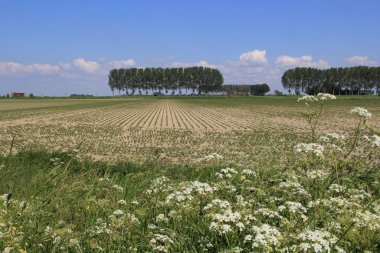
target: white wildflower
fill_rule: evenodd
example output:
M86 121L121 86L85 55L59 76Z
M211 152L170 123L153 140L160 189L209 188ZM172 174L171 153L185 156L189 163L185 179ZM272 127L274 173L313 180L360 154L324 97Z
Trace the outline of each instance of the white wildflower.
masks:
M336 100L336 96L328 93L318 93L317 96L319 99L319 100L323 101L330 100Z
M376 148L380 148L380 136L376 135L374 135L370 137L366 136L364 137L368 137L365 139L370 143L371 147Z
M236 223L236 227L237 227L239 231L243 231L245 229L245 225L241 222L237 222L239 223Z
M243 169L241 173L244 174L249 175L256 176L256 172L250 169Z
M121 205L125 205L128 203L124 200L119 200L117 203Z
M372 114L373 113L371 113L367 110L363 108L359 107L357 107L353 109L352 108L351 113L356 115L360 117L360 118L367 119L371 118Z
M80 246L79 244L79 240L77 239L70 239L69 241L69 245L72 247L78 247L79 249Z
M134 223L139 224L140 222L137 217L133 214L127 213L127 217L129 218L132 223Z
M356 217L352 220L355 222L355 226L359 228L367 228L372 231L379 231L380 233L380 214L376 214L367 210L363 212L360 212L362 211L356 213Z
M244 242L248 242L252 241L253 238L252 235L246 235L244 239Z
M218 160L223 158L223 156L216 153L211 153L213 154L210 154L198 159L198 161L207 161L214 160L214 159Z
M303 102L307 103L312 102L317 102L320 100L316 97L311 95L307 95L303 96L304 97L298 99L297 102Z
M148 228L153 230L157 228L157 226L153 224L149 224L148 227Z
M11 253L13 249L13 247L5 247L3 251L3 253Z
M169 252L170 245L173 244L174 244L174 242L168 235L158 234L154 234L154 236L149 242L150 246L152 247L153 251L160 252Z
M255 232L255 236L252 241L252 248L264 247L271 247L280 244L281 234L279 230L275 227L271 226L267 224L264 224L259 227L257 226L253 226L251 230Z
M157 215L155 219L157 221L155 222L162 223L166 223L170 220L163 214L158 214L160 215Z
M203 209L205 211L206 211L215 207L222 209L231 209L231 205L228 201L224 200L216 199L214 199L210 202L212 203L207 204Z
M330 252L332 251L331 247L338 241L337 237L327 231L321 230L308 230L301 233L297 236L297 239L302 240L300 244L295 247L305 252L311 250L314 252ZM337 246L336 250L342 252L340 248L338 247Z
M294 151L297 153L312 153L318 156L320 156L323 154L324 148L322 145L315 143L308 143L310 144L304 143L299 143L294 147Z
M344 193L342 192L346 191L346 187L341 185L335 184L331 184L328 191L331 193Z
M306 176L307 174L307 178L312 179L324 179L328 177L329 175L329 173L322 170L310 170L312 171L307 171Z
M151 186L144 192L149 195L168 191L171 189L167 185L169 181L169 180L167 177L163 176L158 178L157 177L154 181L153 179Z
M306 213L307 211L307 210L301 203L297 202L296 202L289 201L285 202L284 206L286 206L286 208L289 212L294 213Z
M179 185L180 190L176 191L173 192L166 197L166 201L164 201L168 204L173 203L178 203L186 201L190 201L194 199L195 196L204 196L212 193L216 190L215 187L210 186L208 183L204 183L197 181L192 181L188 182L184 182Z
M120 209L116 210L113 212L113 215L117 216L121 216L125 213L121 210Z
M222 179L225 178L231 178L233 174L237 174L238 173L235 169L229 168L225 168L227 169L221 169L219 173L216 173L217 176Z
M114 189L120 192L123 192L124 190L124 188L116 184L115 184L111 187Z

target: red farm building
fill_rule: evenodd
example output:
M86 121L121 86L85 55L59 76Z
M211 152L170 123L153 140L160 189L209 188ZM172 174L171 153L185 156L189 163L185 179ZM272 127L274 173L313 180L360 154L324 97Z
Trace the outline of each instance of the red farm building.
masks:
M13 97L24 97L25 95L25 93L18 92L14 92L10 95Z

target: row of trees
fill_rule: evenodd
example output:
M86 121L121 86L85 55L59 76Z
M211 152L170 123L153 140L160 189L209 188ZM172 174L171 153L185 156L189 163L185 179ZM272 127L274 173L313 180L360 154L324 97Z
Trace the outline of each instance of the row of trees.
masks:
M325 92L335 94L371 94L374 89L378 95L379 94L380 84L380 67L356 66L358 67L332 68L323 70L314 68L296 68L285 71L282 77L282 83L284 88L288 90L289 94L293 91L298 95L301 91L310 94L315 94L321 92Z
M270 88L268 84L264 83L265 84L245 85L223 85L223 91L227 93L227 95L255 95L262 96L269 92Z
M151 95L156 93L161 94L164 90L167 95L171 90L170 94L175 94L175 90L178 90L178 94L182 94L183 90L187 91L191 89L193 93L197 91L199 95L203 92L207 93L211 92L220 91L224 80L222 75L219 70L213 68L201 67L190 67L186 68L139 68L117 69L111 70L108 77L108 84L112 91L124 91L126 95L131 94L141 94L144 92L146 96L151 89Z

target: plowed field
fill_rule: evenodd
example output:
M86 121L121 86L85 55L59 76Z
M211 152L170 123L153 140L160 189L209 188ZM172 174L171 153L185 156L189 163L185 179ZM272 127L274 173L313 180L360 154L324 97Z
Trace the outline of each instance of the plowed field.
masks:
M13 137L12 152L30 148L57 150L80 147L84 154L102 160L115 160L127 158L135 160L158 159L174 161L192 160L214 152L223 154L227 147L249 155L253 150L246 150L258 138L285 138L290 133L298 133L301 139L308 129L301 115L302 107L294 97L268 97L262 98L250 97L248 98L158 98L94 99L22 99L0 100L0 146L2 154L9 152ZM358 98L340 98L333 104L327 106L319 131L338 132L346 132L354 127L354 121L348 112L352 107L363 106L374 114L372 126L379 127L380 103L378 98Z

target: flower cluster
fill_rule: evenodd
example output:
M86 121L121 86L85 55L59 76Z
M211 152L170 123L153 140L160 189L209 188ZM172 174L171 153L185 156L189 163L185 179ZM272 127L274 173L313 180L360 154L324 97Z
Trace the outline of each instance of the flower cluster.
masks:
M317 156L323 156L324 146L321 145L316 143L299 143L294 147L294 151L297 153L300 153L313 154Z
M319 102L323 102L329 100L335 100L336 98L336 96L326 93L318 93L317 96L310 95L306 95L301 98L298 99L297 102L305 102L306 104L310 103Z
M357 107L351 110L352 115L353 114L356 115L361 118L366 119L368 119L372 117L372 113L371 113L367 110L363 108L359 107Z

